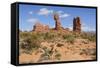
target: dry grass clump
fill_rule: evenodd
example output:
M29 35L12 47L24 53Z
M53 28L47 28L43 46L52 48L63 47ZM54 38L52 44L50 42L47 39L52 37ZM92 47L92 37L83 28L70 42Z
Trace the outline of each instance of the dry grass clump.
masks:
M42 47L40 48L44 51L43 52L41 55L40 60L39 58L38 62L42 62L42 61L51 59L51 56L53 53L54 52L50 49L46 47Z
M88 33L83 33L79 36L84 39L88 39L90 41L95 42L96 40L96 34Z
M65 46L63 45L65 44L59 43L55 46L60 47Z
M25 52L23 53L31 54L33 51L38 49L39 47L40 49L40 42L39 44L40 40L34 35L33 37L32 34L28 33L30 34L24 33L26 34L22 33L19 35L21 36L19 42L19 48L24 50L23 51L22 53Z
M63 39L68 40L66 41L72 44L74 44L75 38L75 36L71 35L66 35L68 34L64 35L63 34Z
M60 61L61 55L60 53L56 53L55 56L55 57L58 61L59 59Z
M80 53L80 55L84 55L83 54L91 56L92 59L96 59L96 49L94 48L90 49L89 48L85 49L82 49Z

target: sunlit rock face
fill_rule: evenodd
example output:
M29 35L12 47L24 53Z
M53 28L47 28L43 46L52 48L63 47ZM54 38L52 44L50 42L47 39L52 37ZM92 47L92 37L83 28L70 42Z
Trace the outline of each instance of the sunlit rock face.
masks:
M49 30L49 26L48 25L44 25L38 22L34 25L33 29L34 28L33 30L37 32L48 32Z
M59 19L59 14L55 13L53 17L54 17L55 23L55 27L54 28L49 28L49 26L47 25L45 25L40 22L36 22L36 23L33 27L33 31L38 32L48 32L52 29L55 31L69 32L71 30L68 28L64 28L61 26L60 17ZM81 24L80 17L77 17L73 19L73 27L72 25L73 28L73 32L77 33L81 33Z
M81 32L81 24L80 17L77 17L73 19L73 31L79 33Z
M55 25L55 29L58 30L62 29L60 21L59 16L56 12L54 15Z

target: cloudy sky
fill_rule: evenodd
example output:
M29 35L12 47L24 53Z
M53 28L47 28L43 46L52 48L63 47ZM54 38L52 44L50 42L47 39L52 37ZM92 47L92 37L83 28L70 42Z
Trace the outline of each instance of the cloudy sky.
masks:
M53 14L54 12L58 13L60 18L61 24L64 28L68 28L72 29L73 27L73 18L79 16L81 20L82 26L82 30L85 31L95 31L96 25L96 9L92 8L82 8L76 7L78 8L74 7L67 7L53 6L49 6L33 5L28 5L20 4L19 7L19 29L23 31L31 31L33 29L33 25L37 22L40 22L45 25L49 25L50 29L51 28L55 27L55 22L53 18Z

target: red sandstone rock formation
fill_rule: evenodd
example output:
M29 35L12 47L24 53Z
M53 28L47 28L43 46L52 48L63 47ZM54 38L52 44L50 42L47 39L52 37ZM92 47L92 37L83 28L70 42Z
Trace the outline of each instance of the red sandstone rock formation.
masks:
M64 28L62 27L60 21L59 16L56 12L54 15L55 24L55 28L53 30L59 31L57 30L59 30L63 32L70 32L70 29L68 28ZM39 22L37 22L34 26L34 31L39 32L49 32L50 30L48 25L44 25ZM79 33L81 32L81 24L80 17L77 17L73 19L73 31Z
M58 30L62 29L60 21L59 16L56 12L54 15L55 25L55 29Z
M81 31L81 26L80 17L77 17L73 19L73 31L76 32L80 33Z
M49 30L49 26L48 25L44 25L38 22L34 25L34 31L39 32L48 32Z

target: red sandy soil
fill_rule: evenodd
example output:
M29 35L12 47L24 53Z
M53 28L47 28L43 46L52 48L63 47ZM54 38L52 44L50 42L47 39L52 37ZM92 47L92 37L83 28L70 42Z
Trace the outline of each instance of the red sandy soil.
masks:
M41 44L42 47L47 47L49 49L52 47L49 45L54 45L54 49L52 50L57 50L61 55L60 60L57 60L55 56L54 58L55 53L56 55L55 51L51 57L51 59L45 60L41 60L43 61L39 62L39 59L41 59L41 54L43 54L44 53L42 49L40 48L32 53L33 54L28 54L24 53L20 54L19 59L19 63L35 63L48 62L63 61L71 61L86 60L93 60L92 56L93 57L92 55L88 55L84 53L82 54L80 54L83 48L84 49L91 49L96 48L96 43L94 42L82 43L84 42L82 41L87 42L86 39L76 39L74 44L69 43L65 42L58 42L63 44L63 46L59 47L55 46L57 45L57 43L43 42ZM38 53L37 51L42 51Z

